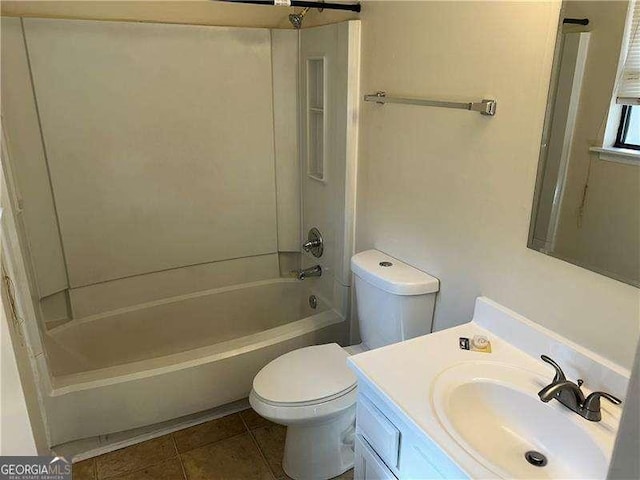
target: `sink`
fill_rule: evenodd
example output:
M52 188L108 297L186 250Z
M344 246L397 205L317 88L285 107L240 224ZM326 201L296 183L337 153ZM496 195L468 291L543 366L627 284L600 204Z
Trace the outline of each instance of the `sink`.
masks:
M550 381L523 368L490 362L465 362L452 366L441 373L433 382L431 403L440 423L457 444L495 475L504 478L526 478L530 479L553 478L606 478L608 464L606 456L589 430L597 427L564 407L554 400L547 404L540 401L536 393ZM524 457L527 452L534 452L531 462L547 463L543 466L535 466Z

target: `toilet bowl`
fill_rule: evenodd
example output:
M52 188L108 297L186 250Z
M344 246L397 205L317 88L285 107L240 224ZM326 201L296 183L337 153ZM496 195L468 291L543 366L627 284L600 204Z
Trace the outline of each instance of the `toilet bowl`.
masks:
M357 393L356 377L347 366L346 361L349 355L390 344L431 332L435 294L439 288L439 280L377 250L369 250L352 256L351 265L354 275L361 337L363 341L361 345L343 348L335 343L306 347L282 355L265 366L255 377L249 399L254 410L263 417L275 423L287 426L283 470L295 480L309 479L325 480L339 475L353 467L353 450L355 431L355 408Z
M353 466L353 454L355 407L357 393L355 376L346 365L347 352L336 343L301 348L281 356L262 369L255 378L250 396L250 404L256 412L268 420L288 427L283 464L284 473L295 479L328 479L342 474Z

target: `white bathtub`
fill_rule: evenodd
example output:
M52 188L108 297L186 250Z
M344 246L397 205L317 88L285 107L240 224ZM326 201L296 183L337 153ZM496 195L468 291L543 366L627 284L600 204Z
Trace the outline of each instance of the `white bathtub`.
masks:
M342 316L320 299L316 310L309 307L309 300L314 282L289 279L275 279L180 296L72 321L49 331L45 342L48 360L40 359L40 369L48 383L48 395L44 397L52 444L58 444L76 439L120 431L155 423L209 409L246 397L250 390L253 376L270 360L290 350L312 344L346 340L347 325Z

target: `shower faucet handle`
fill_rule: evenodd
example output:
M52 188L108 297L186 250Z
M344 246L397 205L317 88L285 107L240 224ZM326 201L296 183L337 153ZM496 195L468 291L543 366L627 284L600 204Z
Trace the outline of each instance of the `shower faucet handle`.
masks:
M315 239L317 240L310 240L306 242L303 244L303 248L306 252L310 252L312 248L314 248L322 245L322 241Z
M315 226L309 230L307 240L302 247L305 252L311 253L314 257L318 258L322 256L323 252L323 239L321 233Z

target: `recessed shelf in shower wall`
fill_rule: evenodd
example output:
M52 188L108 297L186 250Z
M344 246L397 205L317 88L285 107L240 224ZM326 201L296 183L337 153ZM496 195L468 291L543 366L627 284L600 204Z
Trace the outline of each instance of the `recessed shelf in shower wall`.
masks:
M307 61L307 86L308 90L307 113L307 173L310 177L320 181L324 181L324 144L325 130L324 101L325 97L324 90L324 57L310 58Z

